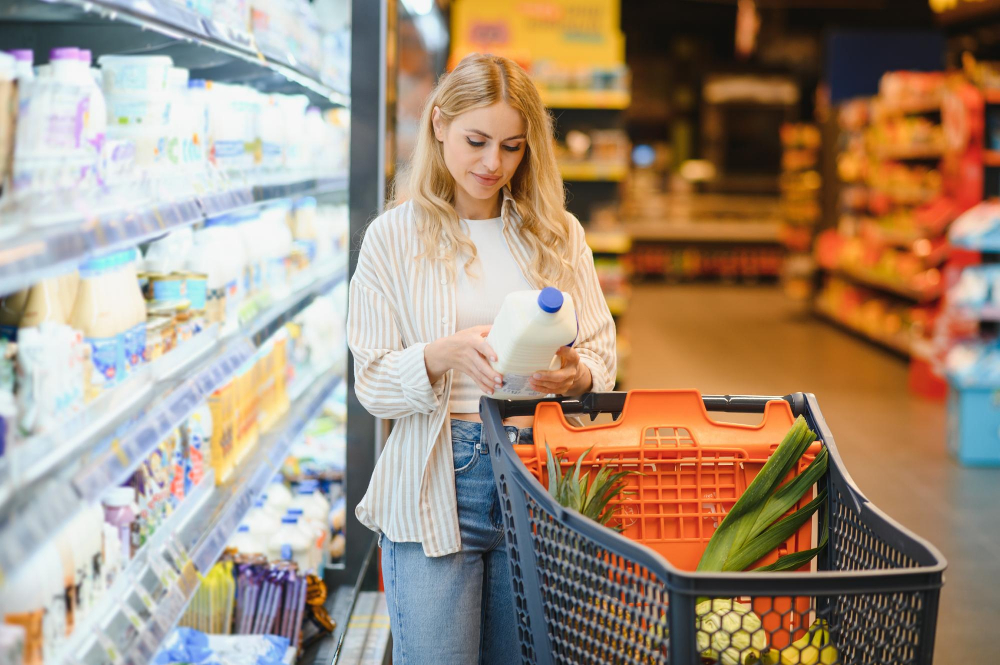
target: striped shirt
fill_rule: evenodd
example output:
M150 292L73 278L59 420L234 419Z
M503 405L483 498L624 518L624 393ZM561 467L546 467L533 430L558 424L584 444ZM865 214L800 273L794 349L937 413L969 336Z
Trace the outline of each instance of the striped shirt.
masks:
M348 340L355 362L355 392L362 405L376 417L397 420L376 465L367 492L354 512L361 523L395 542L421 542L426 556L435 557L461 551L451 443L448 410L453 369L431 385L423 354L427 343L456 332L456 288L443 263L415 258L423 252L409 201L381 215L367 229L349 291ZM581 329L575 348L592 374L594 392L612 390L616 373L615 326L599 286L591 252L581 224L570 215L570 245L575 261L575 286L572 293ZM517 233L519 218L514 201L505 187L501 212L504 238L523 275L529 275L530 254Z

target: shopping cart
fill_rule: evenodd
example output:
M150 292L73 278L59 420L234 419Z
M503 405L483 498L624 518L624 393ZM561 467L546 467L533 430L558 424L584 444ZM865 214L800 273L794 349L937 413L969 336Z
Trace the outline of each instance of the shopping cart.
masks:
M716 623L730 624L725 635L706 634L709 624L703 617L706 600L746 603L759 621L746 629L766 631L767 648L779 651L810 637L809 627L827 626L837 665L906 665L932 663L939 596L946 562L937 549L890 519L864 497L847 472L813 394L797 393L786 397L702 396L695 391L635 391L628 393L592 393L577 399L506 402L483 398L480 408L503 514L522 657L525 663L668 663L688 665L715 662L731 665L734 659L718 642L733 639L732 621L747 621L735 613ZM800 413L818 436L802 465L824 445L829 449L829 469L816 490L829 490L825 517L815 517L764 563L783 553L815 547L820 531L827 530L829 542L812 563L799 571L780 573L701 573L693 571L712 533ZM568 466L591 446L580 473L606 465L643 472L629 477L626 492L613 503L620 534L554 502L545 488L545 443ZM535 414L534 445L513 445L501 425L506 417ZM716 422L707 412L763 413L763 423L754 426ZM567 423L566 416L596 416L611 413L615 421L579 429ZM828 663L831 651L823 650L824 661L814 652L802 652L801 663Z

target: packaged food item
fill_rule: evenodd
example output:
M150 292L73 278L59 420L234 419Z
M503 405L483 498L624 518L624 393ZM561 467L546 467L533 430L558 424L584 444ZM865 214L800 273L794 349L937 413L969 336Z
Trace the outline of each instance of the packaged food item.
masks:
M6 623L0 623L0 662L9 663L12 665L23 665L25 661L27 632L23 626Z
M72 327L81 331L91 350L90 356L93 367L91 382L96 392L111 388L121 381L125 371L125 336L130 325L126 319L128 309L122 307L122 300L116 287L120 284L116 274L120 267L116 254L87 261L80 268L80 284L70 321Z
M17 49L7 52L14 57L16 62L15 66L16 78L19 83L23 82L26 83L33 81L35 77L33 66L33 51L30 49Z
M86 357L80 348L83 343L82 336L67 326L46 322L39 326L21 330L17 349L18 387L17 395L20 432L26 436L40 433L58 424L80 409L85 401L87 389L82 365Z
M154 361L161 357L166 352L168 341L172 346L173 342L169 339L167 327L173 325L173 321L172 317L150 316L146 323L146 346L144 356L146 362Z
M212 394L208 401L213 426L210 446L212 466L215 470L217 484L223 484L229 477L235 464L235 444L237 428L236 392L235 383L231 382Z
M106 492L102 500L104 511L104 520L114 528L115 540L113 546L118 548L120 560L124 566L131 560L133 553L133 529L136 523L135 488L126 486L114 488Z
M178 427L168 433L161 442L159 446L163 482L165 494L164 519L172 513L184 498L185 468L183 438Z
M517 291L507 295L487 339L499 359L492 366L503 378L503 387L496 390L496 399L527 399L540 397L539 393L531 390L528 385L531 375L537 371L550 369L552 364L557 361L555 354L558 349L575 341L578 330L574 304L571 296L551 287L537 291Z
M211 441L213 430L213 423L211 410L207 404L202 404L192 414L183 425L183 433L187 446L187 455L186 492L190 492L192 488L202 482L206 470L211 463Z
M14 57L6 53L0 53L0 190L1 192L11 171L14 141L14 130L17 104L16 97L16 61Z
M0 339L12 341L16 341L17 337L17 332L24 310L30 290L25 290L16 292L0 299Z
M298 518L291 516L287 516L281 519L281 527L269 538L267 557L273 562L289 560L294 561L303 570L310 570L312 559L312 541L307 532L299 527Z
M50 542L35 553L0 588L0 611L3 623L21 627L24 631L24 661L26 665L41 665L54 657L56 651L66 634L66 590L63 584L62 561L55 544Z
M81 174L81 187L99 187L104 185L103 175L100 170L102 154L107 132L107 108L102 91L91 71L92 53L87 49L80 49L78 53L79 67L75 77L86 91L87 99L87 112L84 118L85 122L82 138L86 149L91 153L87 158L85 169Z
M146 360L147 330L147 314L146 305L139 284L136 266L139 258L138 250L128 250L122 254L123 268L119 275L122 304L127 311L126 320L125 342L126 370L131 373Z
M58 324L66 323L65 307L58 278L42 279L30 288L23 313L19 324L20 328L36 327L47 322Z

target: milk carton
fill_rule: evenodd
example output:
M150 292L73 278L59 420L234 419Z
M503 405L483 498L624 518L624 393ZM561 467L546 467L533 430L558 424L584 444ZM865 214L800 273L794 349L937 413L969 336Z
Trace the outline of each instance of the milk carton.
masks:
M572 296L552 287L539 290L516 291L508 294L486 340L499 359L491 366L504 377L502 387L494 392L494 399L537 399L545 396L528 388L530 379L535 372L559 368L559 359L554 356L560 347L573 345L577 337L578 324Z

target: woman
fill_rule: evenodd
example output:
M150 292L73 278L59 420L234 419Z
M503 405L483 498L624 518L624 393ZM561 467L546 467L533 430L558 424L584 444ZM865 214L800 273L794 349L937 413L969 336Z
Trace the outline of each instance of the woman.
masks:
M509 59L476 54L467 57L438 83L422 115L415 152L402 182L409 198L376 219L367 230L350 288L348 335L355 362L356 395L372 415L397 421L376 466L367 493L355 511L359 521L380 534L382 565L394 643L393 663L519 663L520 657L499 505L478 412L479 397L492 394L504 379L490 367L495 356L485 337L508 292L554 286L572 294L580 323L575 347L560 349L561 368L534 374L532 388L544 394L574 395L612 389L616 370L614 324L601 293L582 227L565 209L562 183L554 156L552 122L527 74ZM530 417L505 423L511 441L530 436Z

